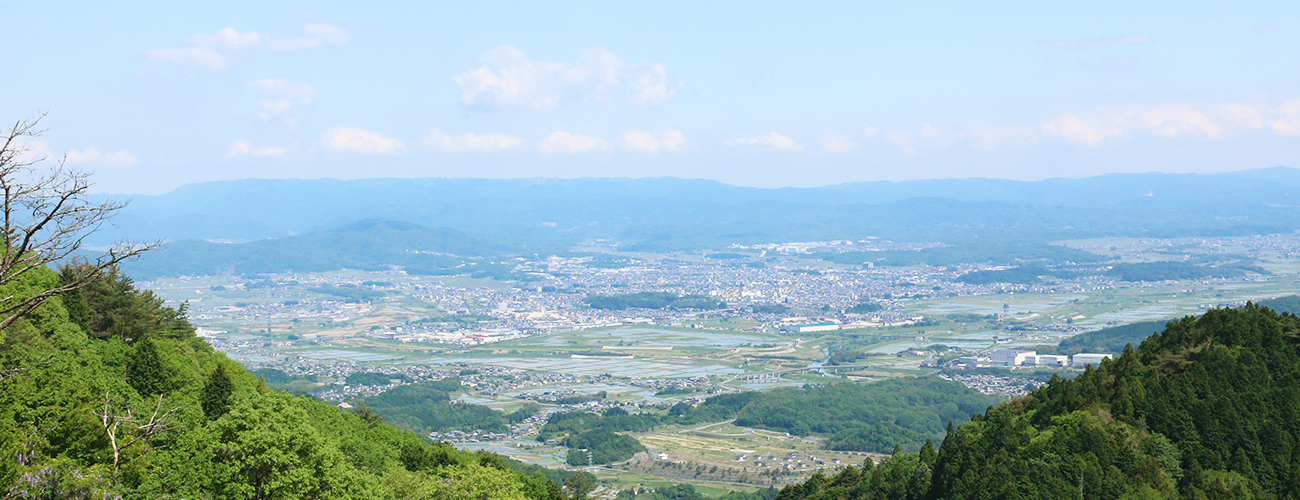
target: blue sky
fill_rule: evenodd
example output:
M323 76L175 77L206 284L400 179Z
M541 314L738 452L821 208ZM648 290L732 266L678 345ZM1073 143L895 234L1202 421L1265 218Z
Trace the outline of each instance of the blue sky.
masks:
M489 177L688 177L761 187L823 185L843 182L953 177L1049 178L1120 172L1216 172L1300 163L1300 10L1295 3L975 2L848 3L672 2L459 3L227 2L200 7L182 3L5 2L5 28L0 33L7 76L0 80L0 118L12 121L48 110L48 133L28 146L95 172L99 190L117 193L161 193L190 182L240 178Z

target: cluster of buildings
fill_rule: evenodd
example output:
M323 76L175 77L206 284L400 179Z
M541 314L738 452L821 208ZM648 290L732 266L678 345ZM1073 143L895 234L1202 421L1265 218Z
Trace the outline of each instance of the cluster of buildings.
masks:
M767 455L757 454L752 457L747 453L743 453L736 456L734 461L743 464L749 461L756 467L775 467L785 470L797 470L826 467L828 463L833 466L842 464L840 458L820 458L814 455L808 455L807 460L802 459L798 452L788 452L782 458L774 455Z
M1053 367L1071 367L1082 368L1088 365L1099 366L1103 360L1112 358L1112 354L1080 353L1072 356L1058 355L1039 355L1034 350L1012 349L1001 349L993 351L986 356L965 356L955 359L954 365L964 368L984 368L989 367L1010 368L1034 366Z
M908 313L888 312L869 315L846 314L843 320L831 318L816 322L809 322L807 317L795 317L783 318L779 324L780 331L790 333L807 333L870 328L891 327L912 325L924 321L924 316Z
M694 392L703 392L711 385L708 377L700 376L683 379L642 379L630 381L630 385L658 390L671 389L681 389L690 390Z
M959 382L967 387L978 391L984 394L1002 395L1011 398L1023 396L1044 384L1037 381L1019 378L977 374L969 375L953 375L939 374L940 378Z

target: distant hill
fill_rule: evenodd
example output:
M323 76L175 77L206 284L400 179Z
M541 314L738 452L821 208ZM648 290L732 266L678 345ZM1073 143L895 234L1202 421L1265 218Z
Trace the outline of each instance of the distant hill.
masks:
M725 248L733 244L877 238L899 241L942 242L947 246L918 251L826 253L822 259L849 264L903 265L1042 260L1050 264L1098 261L1092 254L1049 244L1056 240L1111 236L1157 237L1222 236L1293 232L1300 222L1300 171L1279 168L1224 174L1122 174L1026 182L992 179L963 179L857 183L815 188L763 189L733 186L711 181L668 178L630 179L479 179L243 180L192 184L160 196L136 196L111 227L97 234L93 246L120 240L163 240L175 242L170 249L132 269L140 275L188 273L206 269L259 272L409 264L408 250L467 255L475 244L490 244L489 255L559 252L597 238L618 243L623 251L661 252ZM398 222L443 232L441 236L395 229ZM434 268L452 263L445 259L420 258L410 264ZM385 236L361 227L376 221L390 225ZM247 242L237 248L207 242ZM333 237L350 229L357 235Z
M1262 300L1257 302L1258 305L1270 308L1278 312L1296 314L1300 314L1300 296L1291 295L1293 296L1278 297L1278 298Z
M1081 353L1121 353L1130 343L1135 349L1148 338L1164 329L1169 320L1158 320L1141 322L1118 326L1080 334L1060 342L1058 349L1058 354L1071 355Z
M618 179L448 179L274 180L252 179L191 184L159 196L136 196L105 237L226 240L248 240L314 233L364 219L381 219L523 238L582 239L592 237L652 241L701 238L740 242L790 238L937 235L973 236L987 230L1005 230L1049 236L1105 234L1147 235L1236 234L1282 230L1300 226L1300 170L1277 168L1212 175L1188 174L1114 174L1078 179L1050 179L1032 182L980 178L854 183L814 188L761 189L728 185L713 181L670 178Z
M359 221L326 233L240 243L216 243L194 240L184 240L170 243L167 248L147 253L141 260L128 263L124 267L134 275L144 279L174 275L243 274L271 273L288 271L307 272L331 271L345 268L369 270L389 269L394 264L421 273L443 270L466 263L468 257L487 257L529 250L524 246L514 245L448 228L429 228L410 223L379 220Z

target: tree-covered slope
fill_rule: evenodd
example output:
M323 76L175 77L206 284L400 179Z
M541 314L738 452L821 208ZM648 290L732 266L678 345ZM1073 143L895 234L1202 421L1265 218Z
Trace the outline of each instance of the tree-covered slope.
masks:
M319 401L268 389L240 366L195 337L182 309L169 308L149 292L135 290L129 278L111 274L87 287L54 297L0 333L0 455L0 496L7 498L393 498L467 498L560 499L562 490L540 473L522 474L498 455L457 451L447 444L425 444L419 436L384 424L376 414L356 414ZM41 267L0 287L0 295L15 300L58 285L66 276Z
M948 432L938 454L897 455L870 471L854 469L832 478L819 478L782 492L781 499L827 498L999 499L1044 498L1126 499L1133 498L1205 499L1300 498L1300 318L1250 304L1246 308L1210 310L1203 317L1178 319L1134 350L1070 380L1057 379L1025 397L1001 405Z

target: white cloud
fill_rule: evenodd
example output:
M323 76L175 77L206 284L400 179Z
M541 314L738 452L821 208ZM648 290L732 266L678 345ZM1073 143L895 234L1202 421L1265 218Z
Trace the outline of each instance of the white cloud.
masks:
M843 135L836 135L820 138L819 142L822 147L823 152L828 153L843 153L852 151L858 148L860 144Z
M602 139L560 131L552 134L539 145L539 150L543 153L549 154L560 153L585 153L609 150L609 144Z
M1184 135L1202 135L1210 139L1220 139L1222 127L1204 114L1184 105L1172 105L1168 106L1134 108L1123 111L1138 120L1139 124L1159 135L1166 137L1176 137Z
M404 145L400 140L383 136L379 134L357 128L343 127L337 127L326 132L322 139L326 147L333 150L351 152L370 155L393 155L405 149Z
M109 153L105 155L102 164L106 166L129 166L135 164L137 161L137 157L131 153L124 151L118 151L120 152Z
M255 147L249 140L236 140L230 146L225 156L230 157L245 155L249 155L263 157L279 157L284 155L286 151L284 147L272 147L268 146L260 147Z
M1162 104L1164 105L1127 106L1098 108L1082 117L1071 114L1063 115L1046 121L1042 127L1043 135L1059 137L1078 144L1093 145L1099 144L1108 138L1117 138L1143 131L1170 138L1186 136L1198 136L1205 139L1217 140L1223 138L1223 125L1188 104ZM1244 118L1249 120L1249 112L1243 108L1232 108L1224 111L1230 121L1240 122Z
M672 83L663 65L659 63L626 64L613 53L596 46L577 52L582 63L552 62L530 60L517 48L507 45L485 51L481 58L485 65L456 74L451 78L460 88L460 102L469 105L516 107L544 110L553 108L562 100L570 99L602 102L610 99L610 93L626 86L625 97L629 102L639 105L660 105L671 99L683 83Z
M262 120L266 120L273 116L284 112L291 108L292 104L290 101L284 100L277 100L267 99L262 102L262 112L258 114Z
M787 137L775 132L750 138L727 139L723 142L728 146L749 145L754 145L766 147L780 151L801 151L803 147Z
M628 75L629 99L632 103L640 105L657 105L664 104L672 98L683 84L679 81L674 88L663 65L659 63L650 64L646 62L635 69L630 70Z
M308 37L297 37L290 39L273 39L268 37L266 48L273 50L299 50L319 47L325 44L338 45L344 45L350 42L352 36L343 29L324 24L307 24L304 29Z
M262 36L255 32L239 33L233 28L228 27L218 31L215 35L201 34L194 35L186 40L186 43L194 45L210 46L218 46L233 49L240 49L260 46Z
M1269 122L1269 127L1276 133L1280 135L1293 136L1300 135L1300 100L1294 100L1285 103L1276 109L1280 116Z
M1259 129L1264 127L1264 122L1260 110L1254 107L1239 103L1227 103L1220 107L1225 114L1227 119L1249 129Z
M101 159L101 154L95 147L88 147L81 151L72 150L65 153L64 159L67 164L98 163Z
M655 133L639 131L627 131L623 137L623 145L625 149L651 154L656 154L662 151L673 152L681 151L687 144L682 131L670 129Z
M436 128L430 130L430 135L422 141L425 146L438 151L449 152L493 152L507 150L523 146L523 140L517 137L496 133L488 133L484 134L468 133L449 135Z
M228 68L228 60L220 54L208 48L202 47L188 47L186 48L172 48L146 51L146 57L155 60L179 63L213 71L222 71Z
M137 163L137 157L131 153L124 151L120 151L113 153L103 154L93 147L88 147L80 151L74 150L69 151L64 154L64 162L69 165L82 164L97 164L105 166L128 166ZM44 147L43 142L40 146Z
M254 32L240 33L232 27L223 28L214 34L201 33L191 36L184 41L190 47L149 50L145 52L146 57L155 60L179 63L213 71L222 71L228 68L229 61L225 55L214 50L216 48L233 50L263 47L273 50L288 50L314 48L325 44L342 45L349 43L352 37L348 32L333 26L322 24L308 24L303 28L308 36L285 40L277 39Z
M281 78L267 79L245 82L246 86L251 89L278 97L280 99L265 99L262 104L262 112L258 114L261 119L266 120L273 116L287 111L295 104L310 104L317 95L317 91L312 85L304 83L293 83L287 78Z
M43 161L53 156L48 144L44 141L36 140L24 141L20 136L11 151L18 153L13 157L15 162L20 163L29 163Z
M882 140L903 148L905 154L915 154L915 147L919 142L911 132L894 130L884 132L881 136Z
M1044 135L1061 137L1070 142L1088 145L1094 145L1098 144L1108 137L1118 137L1123 135L1123 131L1117 127L1092 126L1073 115L1064 115L1048 120L1043 126Z

